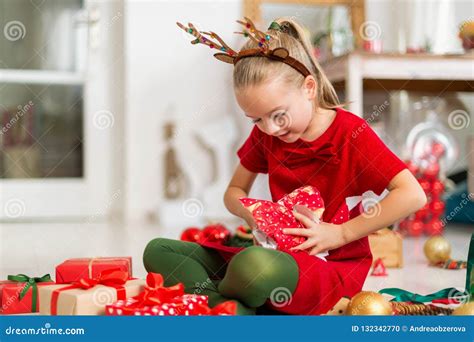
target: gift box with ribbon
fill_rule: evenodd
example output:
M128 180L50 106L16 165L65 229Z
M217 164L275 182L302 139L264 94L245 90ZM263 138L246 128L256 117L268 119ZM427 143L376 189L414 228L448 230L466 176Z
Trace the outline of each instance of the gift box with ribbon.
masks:
M245 208L251 212L257 226L253 232L256 239L263 247L287 251L291 248L297 246L305 241L305 237L289 235L283 233L283 228L306 228L293 214L293 210L296 210L312 219L315 222L320 223L325 208L324 202L319 191L314 186L303 186L286 195L275 203L270 201L247 198L241 198L239 199ZM348 197L341 205L330 222L334 224L341 224L349 220L351 210L355 208L362 200L363 207L365 203L374 204L380 197L376 196L373 192L369 191L360 196ZM317 255L323 258L327 253ZM359 209L362 211L368 209L364 207Z
M123 300L129 297L138 295L143 289L145 284L144 280L136 279L130 280L128 272L118 269L109 269L102 272L99 276L92 278L85 277L69 284L54 285L42 286L39 290L40 307L39 312L44 315L101 315L105 313L105 306L119 300Z
M41 277L31 277L24 274L19 274L15 275L9 275L6 281L0 281L0 301L1 305L0 312L2 314L20 314L37 312L39 307L38 303L39 299L38 294L38 288L47 285L54 284L49 274L47 274Z
M111 269L119 269L128 273L128 279L132 278L132 264L131 257L94 257L92 258L78 258L68 259L56 266L56 283L61 284L71 283L78 281L82 278L93 278L99 276L103 271Z
M401 234L388 228L383 228L369 235L370 248L373 256L374 262L378 259L382 259L384 265L388 268L401 268L403 265L403 238Z
M144 316L148 315L169 316L175 316L182 315L186 316L195 315L235 315L236 311L236 303L232 301L227 301L220 304L211 309L208 305L208 299L207 295L189 294L184 293L184 284L180 283L165 288L162 274L153 273L149 273L146 280L147 282L143 292L136 296L124 300L120 300L112 304L106 306L106 315L129 315Z

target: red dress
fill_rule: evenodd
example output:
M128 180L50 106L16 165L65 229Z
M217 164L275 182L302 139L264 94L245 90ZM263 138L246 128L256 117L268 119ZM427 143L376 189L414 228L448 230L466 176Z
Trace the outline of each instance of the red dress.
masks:
M321 136L312 142L307 142L300 139L293 143L286 143L275 137L265 134L255 126L250 135L237 152L241 163L249 171L269 174L269 184L272 200L276 201L293 190L305 185L312 185L319 190L325 203L323 221L329 222L346 197L362 195L365 191L373 190L378 195L387 187L392 178L407 166L392 152L386 146L371 128L365 120L343 109L337 109L337 113L333 122ZM290 305L272 308L289 314L310 315L323 314L332 308L342 296L352 297L361 290L372 263L372 256L368 242L369 238L365 237L330 251L326 261L303 252L289 252L295 259L299 267L299 281ZM242 249L227 247L220 250L221 254L228 260ZM358 211L352 210L351 217L358 215Z

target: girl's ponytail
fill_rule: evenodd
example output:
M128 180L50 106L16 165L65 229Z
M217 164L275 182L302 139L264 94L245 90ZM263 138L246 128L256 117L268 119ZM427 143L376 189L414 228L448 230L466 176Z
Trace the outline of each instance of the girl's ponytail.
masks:
M282 28L283 32L289 35L299 41L304 49L311 63L311 70L318 84L318 105L323 108L330 109L340 107L342 106L338 98L336 91L326 76L314 55L312 51L312 45L304 29L297 22L290 18L283 17L275 20Z

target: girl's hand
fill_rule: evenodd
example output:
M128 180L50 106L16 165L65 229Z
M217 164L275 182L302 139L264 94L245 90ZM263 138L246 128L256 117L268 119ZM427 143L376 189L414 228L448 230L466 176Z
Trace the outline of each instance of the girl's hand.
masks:
M315 255L333 249L337 248L346 244L345 239L341 225L332 224L323 222L317 223L301 213L294 211L293 213L296 219L298 219L306 228L284 228L282 233L307 237L307 240L301 244L290 249L290 251L307 250L310 255Z
M252 229L252 232L257 226L254 220L253 215L248 211L246 209L242 218L246 221L247 225ZM257 246L260 246L254 235L253 240L253 244Z

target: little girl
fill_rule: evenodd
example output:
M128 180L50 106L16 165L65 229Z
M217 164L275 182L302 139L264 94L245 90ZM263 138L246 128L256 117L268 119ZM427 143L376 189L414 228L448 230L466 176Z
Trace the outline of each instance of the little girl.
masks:
M190 23L190 28L180 26L197 37L196 42L217 46L223 52L215 55L218 59L234 64L234 89L238 104L255 125L246 141L237 152L240 161L224 195L224 203L230 212L242 218L254 229L255 223L251 214L238 200L247 196L258 173L267 173L273 202L303 185L315 186L320 192L326 207L320 224L297 212L295 216L308 229L286 228L283 233L307 237L306 241L287 252L263 248L257 245L246 248L227 249L226 253L209 245L158 238L148 244L144 253L145 270L163 274L167 286L183 281L187 293L208 294L211 307L229 299L237 301L238 314L254 314L255 308L265 305L282 313L305 315L327 313L342 296L352 296L361 291L372 262L367 236L418 210L426 203L426 197L418 183L399 158L388 149L364 120L343 109L333 88L312 53L311 46L301 26L292 19L276 19L265 33L257 30L247 18L245 35L251 38L237 54L213 33L208 34L222 44L209 43ZM379 195L386 188L390 193L377 205L376 213L357 215L341 225L328 223L346 197L360 195L370 190ZM325 260L314 255L326 251L330 252Z

